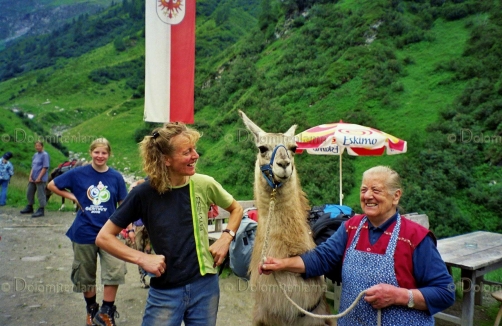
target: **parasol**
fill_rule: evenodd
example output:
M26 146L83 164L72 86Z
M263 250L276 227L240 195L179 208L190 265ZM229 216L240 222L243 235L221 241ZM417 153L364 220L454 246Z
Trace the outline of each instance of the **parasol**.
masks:
M346 150L349 155L356 156L377 156L385 154L390 155L401 154L407 152L407 142L384 132L373 128L356 124L346 123L342 121L337 123L323 124L310 128L296 135L297 149L297 153L302 153L305 149L309 154L320 155L338 155L340 163L339 165L340 183L340 205L342 205L343 196L342 187L342 154Z

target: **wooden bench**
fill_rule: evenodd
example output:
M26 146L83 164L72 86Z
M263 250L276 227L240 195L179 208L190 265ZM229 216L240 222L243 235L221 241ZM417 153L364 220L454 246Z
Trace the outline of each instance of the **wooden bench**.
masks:
M430 225L429 224L429 220L428 216L424 214L413 213L403 214L402 216L419 224L428 229L429 229Z

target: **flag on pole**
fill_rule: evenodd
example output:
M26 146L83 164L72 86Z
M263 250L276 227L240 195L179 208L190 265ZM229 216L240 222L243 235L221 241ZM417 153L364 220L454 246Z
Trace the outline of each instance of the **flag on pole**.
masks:
M145 20L145 37L146 41L145 48L145 102L144 117L145 121L162 123L175 121L194 123L194 89L195 43L195 0L146 0Z

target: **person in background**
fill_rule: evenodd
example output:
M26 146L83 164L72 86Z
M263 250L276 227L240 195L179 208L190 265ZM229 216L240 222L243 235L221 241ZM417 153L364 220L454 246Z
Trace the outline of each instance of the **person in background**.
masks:
M95 245L96 237L101 228L127 195L127 190L123 175L106 165L111 153L110 143L104 138L98 138L92 142L90 146L91 164L72 169L57 177L49 183L48 188L56 194L74 201L81 208L78 212L74 221L66 234L71 239L74 255L71 276L75 292L83 292L87 312L86 319L86 326L96 325L107 326L115 325L116 306L114 304L119 285L125 283L126 268L125 263L109 254ZM102 307L96 301L96 276L98 255L100 259L101 273L101 282L104 286Z
M125 240L126 245L132 248L151 255L151 246L149 237L146 229L141 219L138 219L132 223L125 229L120 232ZM150 288L146 281L147 272L140 266L138 266L138 270L140 275L140 280L143 288ZM138 185L144 182L148 178L142 178L132 183L129 189L129 191Z
M217 269L223 262L240 223L243 211L240 205L219 183L209 176L195 173L195 166L199 156L196 150L196 144L200 137L200 133L182 123L166 123L163 127L157 128L140 143L140 149L144 171L149 179L132 189L124 202L100 231L96 240L96 244L113 255L128 262L138 264L147 272L156 275L150 279L150 286L143 318L143 325L169 325L206 326L215 326L220 293L219 289ZM155 255L146 254L128 247L116 238L117 234L138 218L140 216L148 232ZM209 246L208 225L208 216L209 206L213 203L224 208L230 213L228 227L217 241Z
M10 152L6 152L2 157L0 161L0 206L6 206L7 190L11 178L14 174L14 169L12 164L9 160L12 158L13 154Z
M28 204L24 209L19 212L22 214L32 214L33 218L44 216L44 209L46 205L46 199L45 190L48 179L48 171L50 164L50 158L48 153L44 151L44 145L42 141L36 141L35 146L36 152L33 156L31 170L29 176L29 181L27 191L27 196ZM39 204L38 210L34 213L33 207L35 194L36 192Z
M343 224L328 240L313 250L299 256L281 259L268 257L260 267L260 272L268 274L274 271L283 270L304 274L306 278L322 275L330 271L333 266L342 263L342 290L340 304L340 312L345 311L362 291L365 290L364 300L360 300L352 311L337 321L339 326L375 325L377 321L377 311L381 308L382 318L382 325L434 325L433 315L453 305L455 298L453 280L436 247L436 239L430 231L418 224L400 216L397 207L402 193L399 175L389 167L377 166L364 172L360 193L360 203L364 214L354 216Z
M126 235L126 245L134 249L138 250L147 254L151 254L152 251L149 238L148 233L141 219L138 219L129 225L125 231ZM140 266L138 266L138 270L140 275L140 280L143 288L149 288L149 285L146 281L147 272Z

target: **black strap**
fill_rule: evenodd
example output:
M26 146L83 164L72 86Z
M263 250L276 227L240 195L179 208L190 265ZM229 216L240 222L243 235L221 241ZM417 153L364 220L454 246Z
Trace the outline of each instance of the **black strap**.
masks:
M321 299L319 299L319 301L312 307L308 309L304 309L307 310L309 312L313 312L321 303ZM306 314L302 312L300 312L298 316L301 318L306 316Z
M220 276L225 268L225 267L229 266L229 255L227 255L222 263L219 267L218 276Z

